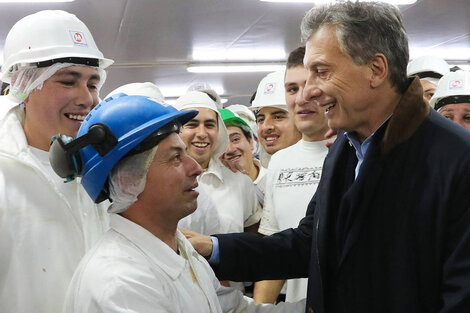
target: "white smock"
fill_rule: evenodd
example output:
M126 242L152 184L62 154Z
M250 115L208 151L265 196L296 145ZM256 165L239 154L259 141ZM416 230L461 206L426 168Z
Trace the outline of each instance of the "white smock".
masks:
M303 312L305 308L305 301L294 304L283 304L276 307L271 305L255 306L253 300L244 296L237 290L221 286L206 260L197 253L181 232L177 231L178 254L165 243L144 228L117 214L111 214L111 228L83 259L74 275L68 290L65 313L115 313L119 312L192 313L249 312Z
M253 183L258 201L262 208L264 205L264 199L265 195L266 183L267 168L263 167L261 163L258 159L254 158L253 161L255 163L259 170L258 175L256 178L253 182Z
M197 209L192 213L181 219L178 224L178 227L186 229L205 235L210 235L217 234L221 233L223 229L221 228L222 224L219 214L215 205L205 189L201 186L198 186L195 190L199 192L197 199Z
M223 225L220 233L243 232L245 227L250 226L259 222L262 213L262 209L258 202L253 184L250 178L246 175L239 172L234 173L223 165L219 160L211 157L207 170L204 170L198 177L198 182L209 194L216 206Z
M1 249L0 260L0 312L30 313L43 312L60 312L63 306L67 287L80 260L108 227L108 215L105 210L105 205L95 205L77 180L66 184L53 171L49 163L47 152L28 146L22 126L25 111L20 107L16 107L7 114L0 124L0 245Z
M270 235L285 229L297 227L300 221L306 214L307 207L317 188L321 176L323 163L328 151L326 144L329 140L310 142L305 141L302 139L295 144L284 149L277 151L271 158L268 168L268 172L266 181L265 204L262 217L258 231L265 235ZM286 285L286 301L297 301L306 297L307 293L307 278L287 280Z

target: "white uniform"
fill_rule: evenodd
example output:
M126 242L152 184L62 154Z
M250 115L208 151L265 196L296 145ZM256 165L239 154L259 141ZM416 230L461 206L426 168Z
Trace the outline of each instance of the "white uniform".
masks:
M324 159L329 151L326 145L327 141L308 142L301 140L296 144L276 152L272 157L269 164L266 182L265 204L259 230L259 232L265 235L269 235L290 228L295 228L306 213L307 207L317 188L320 178ZM288 280L286 290L286 301L295 301L305 298L307 291L307 278Z
M185 217L178 222L178 227L190 230L201 234L208 235L218 234L222 232L222 225L223 225L216 207L214 203L210 197L207 192L202 186L198 186L195 190L199 192L197 199L197 209L191 214Z
M238 172L234 173L223 165L220 161L212 158L207 169L202 174L198 176L198 182L209 194L216 206L223 223L222 228L222 233L239 232L243 232L244 228L252 225L258 222L261 217L262 211L257 199L251 179L246 175Z
M271 305L255 306L253 300L244 296L237 290L221 286L206 260L198 254L184 236L178 230L177 235L179 255L166 244L147 230L117 214L111 214L111 228L81 262L73 278L68 291L65 309L66 313L148 312L201 313L240 312L303 312L306 303L287 304L275 307Z
M0 125L0 284L0 312L30 313L37 312L60 312L63 306L66 290L75 269L82 257L108 227L108 217L104 207L95 205L78 182L74 181L66 184L53 172L48 160L48 153L28 146L22 126L24 110L18 107L9 112Z
M0 96L0 123L3 118L8 112L11 109L16 106L18 106L18 103L16 103L11 100L10 100L8 96Z
M266 186L266 181L267 169L261 165L261 163L258 159L254 159L254 161L258 167L259 168L259 172L257 178L253 181L253 185L254 185L256 195L261 206L262 208L264 205L264 198Z

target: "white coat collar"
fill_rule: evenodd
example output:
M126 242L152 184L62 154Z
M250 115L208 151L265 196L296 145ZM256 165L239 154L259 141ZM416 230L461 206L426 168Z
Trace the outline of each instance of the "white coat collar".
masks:
M174 280L186 269L186 261L183 257L179 255L166 244L157 237L139 225L117 214L110 214L110 224L111 228L125 237L137 246L144 254L148 256L150 260L158 266ZM194 256L195 252L191 245L180 231L177 231L178 248L184 251L188 257Z

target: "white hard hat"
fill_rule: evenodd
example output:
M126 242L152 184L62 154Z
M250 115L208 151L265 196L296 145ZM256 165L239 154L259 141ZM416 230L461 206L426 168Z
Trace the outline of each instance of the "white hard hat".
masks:
M173 106L180 111L182 110L204 108L212 110L216 113L217 117L218 129L217 141L214 150L214 154L217 160L227 149L229 140L228 132L219 112L215 102L209 97L206 93L198 91L189 91L184 95L178 98Z
M200 91L205 93L209 95L215 102L217 106L217 108L222 108L222 103L220 97L215 90L211 87L209 83L201 82L197 82L189 86L187 91Z
M430 77L439 78L446 74L450 72L448 63L443 59L436 56L429 55L425 56L422 56L414 59L408 63L407 70L407 76L409 77L415 75L421 78Z
M150 82L145 82L141 83L130 83L119 87L110 92L105 98L107 98L117 94L122 93L129 95L137 95L144 96L155 99L159 103L165 103L163 95L158 87L154 84Z
M228 109L235 113L247 123L255 136L257 136L257 129L256 118L254 114L247 106L240 104L232 104L234 105L227 106L226 109Z
M19 20L10 30L5 40L4 53L4 63L1 70L1 80L10 84L12 74L24 68L32 67L47 66L54 63L57 63L57 59L61 59L59 63L75 63L94 66L101 68L106 68L115 61L103 57L86 25L74 15L64 11L58 10L45 10L27 16ZM92 59L98 60L97 64L93 64ZM39 62L45 62L41 64L36 64ZM64 58L70 58L65 61Z
M285 75L285 70L270 73L263 78L260 82L258 86L255 98L252 103L251 110L255 111L259 110L264 107L275 107L280 108L287 111L287 107L285 95L284 81Z
M437 110L443 106L447 104L456 103L466 103L470 101L470 71L458 71L456 72L451 72L441 78L438 84L435 92L433 96L430 100L430 105Z

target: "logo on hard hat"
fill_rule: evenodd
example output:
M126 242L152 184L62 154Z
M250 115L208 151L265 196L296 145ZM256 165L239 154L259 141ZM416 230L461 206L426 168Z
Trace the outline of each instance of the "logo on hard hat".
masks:
M457 80L453 80L449 82L449 89L458 89L463 88L463 81L459 79Z
M275 91L276 87L276 83L266 83L264 91L264 94L273 94Z
M87 46L87 43L85 37L83 33L79 31L69 31L73 41L74 45L85 46Z

